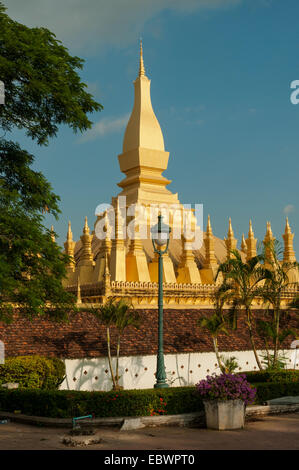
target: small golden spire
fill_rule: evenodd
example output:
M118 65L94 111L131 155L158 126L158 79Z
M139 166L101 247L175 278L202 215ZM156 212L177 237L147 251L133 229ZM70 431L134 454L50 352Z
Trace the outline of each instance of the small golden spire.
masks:
M230 259L231 255L231 251L236 249L237 245L237 239L234 238L234 233L233 231L231 222L231 218L229 218L229 227L228 231L227 238L224 239L227 250L227 259Z
M69 241L73 241L71 227L71 223L69 220L68 225L67 240Z
M286 223L285 230L285 234L291 234L291 231L288 219L288 217L286 217Z
M86 234L86 233L89 234L89 229L88 225L87 216L85 216L85 222L83 230L83 233Z
M248 238L245 240L247 248L246 253L246 261L248 261L252 258L256 256L256 247L257 239L254 238L254 233L252 227L252 222L250 219L249 223L249 227Z
M287 263L294 262L296 261L295 252L293 247L293 243L294 233L291 232L291 229L289 223L288 218L286 218L285 232L282 236L284 240L284 254L283 261Z
M234 233L232 227L231 218L229 218L229 226L228 233L228 237L234 237Z
M263 242L265 246L266 261L266 265L268 264L267 261L268 260L273 260L273 254L274 242L275 238L273 235L271 227L271 224L268 220L266 226L267 226L266 233L265 237Z
M213 235L212 230L210 219L210 215L208 215L207 227L206 232L207 236L209 236Z
M214 239L211 226L210 215L208 215L208 219L206 231L206 236L204 239L205 249L206 255L205 257L204 268L209 268L217 264L217 261L215 256L214 245Z
M254 233L252 227L252 222L250 218L249 224L249 228L248 237L250 237L254 236Z
M142 41L140 38L140 58L139 73L139 77L144 76L145 76L145 71L143 59L143 54Z
M247 250L247 246L246 245L244 233L242 235L241 247L241 251L245 253L246 253Z
M54 228L52 224L51 226L51 238L54 243L55 241Z

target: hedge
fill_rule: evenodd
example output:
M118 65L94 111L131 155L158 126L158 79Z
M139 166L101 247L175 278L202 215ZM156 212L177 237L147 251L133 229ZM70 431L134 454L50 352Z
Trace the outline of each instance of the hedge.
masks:
M249 382L254 384L263 382L269 382L273 383L289 381L287 382L299 382L299 370L291 369L279 369L281 370L254 371L244 372L239 373L241 374L245 374Z
M168 389L130 390L103 392L74 391L58 390L54 391L38 390L0 390L0 411L11 411L20 410L23 414L48 417L67 418L89 414L93 414L97 417L142 416L150 415L154 412L160 414L159 410L164 407L161 404L161 397L165 404L166 414L177 414L202 410L203 406L202 400L193 387L180 387Z
M57 390L0 390L0 411L14 412L18 410L27 415L57 418L69 418L91 414L97 417L146 416L150 415L154 412L158 414L164 414L160 409L165 409L165 414L176 414L203 411L204 407L202 400L194 387L174 387L167 389L128 390L104 392L97 392ZM292 395L299 395L299 382L281 382L279 383L256 383L257 393L255 403L260 405L269 399Z
M19 389L57 389L62 382L65 376L65 365L63 361L57 358L48 358L35 355L31 356L21 356L9 358L6 359L4 364L0 364L0 388L3 383L14 382L19 383Z

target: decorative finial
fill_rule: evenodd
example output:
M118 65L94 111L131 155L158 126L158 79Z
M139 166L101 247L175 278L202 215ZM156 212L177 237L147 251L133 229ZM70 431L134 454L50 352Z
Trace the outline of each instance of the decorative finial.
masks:
M89 235L89 229L88 225L87 216L85 216L85 222L83 230L83 233L88 233Z
M245 254L247 250L247 246L246 245L244 233L242 235L241 248L241 252L242 250Z
M145 76L145 71L143 59L143 52L142 43L142 39L140 39L140 58L139 73L139 77L144 76Z
M288 217L286 217L286 221L285 232L286 234L291 233L290 225L289 224Z
M72 234L71 227L71 223L69 220L68 225L67 240L70 241L72 241Z
M212 230L210 219L210 215L208 215L207 229L206 230L207 235L213 235Z
M51 232L51 238L54 243L55 241L54 228L52 224L51 226L51 230L50 228Z
M228 233L228 237L234 237L234 233L232 227L231 218L229 218L229 226Z

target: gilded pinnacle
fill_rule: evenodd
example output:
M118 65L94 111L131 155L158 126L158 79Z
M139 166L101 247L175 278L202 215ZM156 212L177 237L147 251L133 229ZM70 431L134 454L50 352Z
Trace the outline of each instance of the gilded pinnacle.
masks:
M286 223L285 230L285 234L291 234L291 229L289 224L288 217L286 217Z
M241 250L244 252L246 252L247 248L244 234L243 232L242 237L241 246Z
M213 235L212 230L210 219L210 215L208 215L208 219L206 233L208 235Z
M232 227L231 218L229 218L229 223L228 236L229 238L233 238L234 237L234 233Z
M87 220L87 216L85 216L85 223L83 231L83 233L88 233L89 235L89 229Z
M70 241L72 241L72 234L71 227L71 223L69 220L68 225L67 240Z
M250 218L249 225L249 229L248 236L249 238L253 238L254 237L254 233L252 227L252 222Z
M54 243L55 241L54 228L52 224L51 226L51 238Z
M140 58L139 73L139 77L144 76L145 76L145 71L143 59L143 55L142 40L140 40Z

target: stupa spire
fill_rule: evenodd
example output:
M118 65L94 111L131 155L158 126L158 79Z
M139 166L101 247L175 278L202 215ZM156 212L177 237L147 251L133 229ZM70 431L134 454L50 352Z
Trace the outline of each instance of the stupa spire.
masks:
M273 254L272 252L275 238L273 235L271 227L271 223L268 221L267 220L267 225L266 234L263 242L265 246L265 254L267 259L269 260L273 260Z
M140 55L139 72L139 77L143 76L147 76L145 74L145 70L143 58L143 54L142 39L140 39Z
M68 224L67 239L65 243L64 244L66 254L71 257L69 266L72 268L74 268L75 262L74 257L74 253L75 243L73 240L73 235L71 229L71 223L69 220Z
M245 238L244 233L242 235L241 247L241 251L245 253L246 253L247 249Z
M209 268L215 265L217 265L217 261L215 255L214 242L214 238L211 225L210 216L209 214L208 217L206 232L206 236L204 239L205 249L206 253L204 265L205 268Z
M140 148L145 148L155 150L164 151L164 141L161 129L152 107L150 92L150 79L145 75L145 71L143 59L143 54L142 41L140 47L139 73L134 83L135 92L134 105L125 133L123 143L123 153Z
M51 234L51 238L54 243L55 241L54 228L52 224L51 226L51 230L50 228Z
M228 237L224 239L226 245L227 251L227 259L230 259L231 257L231 251L236 249L237 243L237 239L235 239L233 229L232 230L231 218L229 218L229 226L227 236Z
M284 254L283 261L287 263L290 262L295 262L296 260L295 253L293 247L293 241L294 235L291 231L291 229L289 223L288 218L286 218L285 232L282 236L284 240Z
M92 235L90 235L90 231L88 226L87 215L85 218L85 222L83 230L83 233L80 238L81 238L82 244L82 254L80 258L80 264L92 264L93 260L93 257L91 247Z
M247 248L246 253L246 261L248 261L252 258L256 256L256 247L257 239L254 238L254 233L252 227L252 222L250 219L249 223L249 227L248 238L245 240Z

